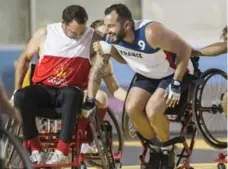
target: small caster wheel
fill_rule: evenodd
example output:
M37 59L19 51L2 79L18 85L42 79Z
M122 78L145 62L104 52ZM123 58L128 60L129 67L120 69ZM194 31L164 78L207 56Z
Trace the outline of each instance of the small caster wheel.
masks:
M145 169L147 167L145 165L141 164L140 167L140 169Z
M121 162L117 162L116 165L115 169L122 169L122 163Z
M87 167L85 163L83 162L82 162L79 167L78 169L87 169Z
M218 169L226 169L226 168L225 164L221 163L220 162L217 166Z

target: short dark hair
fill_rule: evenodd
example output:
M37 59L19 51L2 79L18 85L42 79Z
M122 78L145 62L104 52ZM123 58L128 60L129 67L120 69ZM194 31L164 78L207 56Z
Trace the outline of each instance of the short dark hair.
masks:
M86 11L82 6L78 5L71 5L67 7L63 10L62 14L62 18L63 22L67 24L74 20L77 21L78 24L84 24L86 23L88 19L88 15Z
M97 20L95 21L89 26L95 29L100 26L104 25L104 21L102 20Z
M121 20L126 21L124 20L129 20L133 22L133 20L131 12L127 6L123 4L114 4L109 7L107 8L106 9L104 13L106 15L110 14L113 10L114 11L119 15L118 19Z

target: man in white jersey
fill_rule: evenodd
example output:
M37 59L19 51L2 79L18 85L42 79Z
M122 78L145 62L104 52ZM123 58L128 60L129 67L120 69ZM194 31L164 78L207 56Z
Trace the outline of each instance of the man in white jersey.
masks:
M51 158L46 163L48 164L61 163L65 160L69 152L69 145L71 141L75 126L76 116L81 112L83 97L83 90L87 89L89 77L94 79L94 76L89 75L90 71L93 67L91 61L102 63L105 59L96 54L92 47L92 43L98 40L102 40L101 36L91 28L87 28L86 24L88 17L87 13L84 8L78 5L72 5L64 8L62 15L62 22L58 23L50 24L45 27L38 29L34 34L24 51L19 58L16 66L15 91L13 96L15 105L20 111L22 115L23 123L22 127L24 140L28 141L32 152L31 157L32 162L37 163L44 163L44 155L39 140L37 128L36 129L35 117L58 118L62 118L62 127L58 144L56 150ZM30 62L35 55L39 55L32 81L35 84L22 88L22 84ZM91 99L87 97L84 105L91 105L95 106L95 99ZM101 79L102 75L101 73L95 76ZM101 111L105 111L107 110L102 108Z
M158 137L160 142L165 142L169 140L169 122L164 113L168 107L173 107L178 104L182 92L186 91L189 83L186 72L193 73L191 62L189 62L191 51L191 47L178 35L164 26L164 25L158 22L154 22L147 20L143 20L134 22L130 11L124 4L113 4L105 10L105 17L104 21L107 29L111 45L106 42L102 41L94 44L94 49L99 53L105 57L110 56L123 63L126 62L136 73L136 79L129 92L126 102L126 110L138 133L146 139L156 142ZM174 169L174 155L172 147L155 147L151 150L150 157L147 169L157 168L161 160L164 168ZM94 97L95 93L93 89L94 94L89 97ZM93 88L97 88L97 83ZM162 155L158 152L162 150Z

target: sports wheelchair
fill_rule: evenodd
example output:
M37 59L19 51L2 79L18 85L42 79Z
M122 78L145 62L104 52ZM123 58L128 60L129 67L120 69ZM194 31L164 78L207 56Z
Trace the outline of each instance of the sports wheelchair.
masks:
M78 116L76 122L75 129L75 133L72 138L72 142L70 145L71 158L68 163L56 164L41 164L33 165L34 168L53 168L70 167L73 169L87 169L87 163L92 166L96 166L100 167L104 169L121 169L121 159L123 147L123 140L122 131L114 114L110 108L108 108L106 115L105 120L102 121L96 113L96 111L92 112L87 119L82 115ZM60 131L61 127L61 121L58 119L52 119L36 118L37 127L40 134L40 140L42 148L48 153L52 153L52 151L56 148L59 138ZM99 153L95 154L83 154L79 151L81 151L81 145L84 143L89 143L94 142ZM35 68L35 64L31 64L24 81L23 86L24 87L32 84L31 79ZM30 147L28 142L24 141L23 143L26 150L30 153ZM21 140L24 140L21 132L21 128L16 129L18 135ZM13 154L8 161L11 163L15 162L15 157ZM116 141L114 141L115 134L114 133L114 129L117 134ZM6 128L11 128L10 121Z
M159 145L166 146L173 145L179 143L183 143L183 148L180 154L176 154L178 158L176 162L176 167L179 169L194 169L190 165L190 157L192 153L194 146L197 131L201 134L204 141L212 147L216 149L227 149L227 139L223 140L219 140L217 135L218 131L214 130L210 130L208 126L209 120L212 118L208 116L221 116L219 123L226 131L227 120L226 118L227 112L223 112L223 109L221 104L224 96L227 92L227 73L221 70L217 69L209 69L202 73L200 71L191 76L192 80L189 86L188 91L182 94L179 105L174 108L170 108L165 112L171 122L181 123L181 129L179 137L175 137L168 141ZM122 129L125 137L132 139L136 137L137 133L129 119L124 107L122 117ZM149 148L150 143L141 137L139 137L144 149L142 155L140 155L141 166L143 169L146 164L146 155ZM218 162L218 169L226 169L224 163L228 162L225 159L225 155L219 153L219 158L215 161ZM187 143L185 136L188 126L192 127L191 137L190 143ZM134 76L130 85L129 90L135 79ZM220 77L220 80L215 80L214 77ZM214 124L216 121L211 122Z

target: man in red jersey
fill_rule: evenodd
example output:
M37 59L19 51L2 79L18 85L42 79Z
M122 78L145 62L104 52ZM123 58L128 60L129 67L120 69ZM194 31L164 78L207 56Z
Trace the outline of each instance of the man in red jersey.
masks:
M14 104L21 112L23 121L22 129L25 140L29 141L31 148L31 159L33 163L44 163L44 154L41 148L38 136L35 119L36 116L50 118L62 118L62 129L60 135L60 140L58 143L57 148L53 155L46 163L51 164L59 163L66 160L69 150L69 145L71 141L74 130L76 117L81 111L83 99L83 90L87 88L89 74L92 67L91 60L96 61L99 56L94 51L92 47L92 43L103 38L91 28L87 28L86 24L88 17L87 13L84 8L78 5L72 5L65 8L62 14L62 22L58 23L50 24L45 27L41 28L36 31L18 60L16 67L15 84L15 91L13 96ZM39 55L32 81L35 84L22 88L23 80L28 69L28 66L32 59L35 55ZM86 103L93 105L95 104L95 99L86 98ZM104 60L100 57L100 63Z

